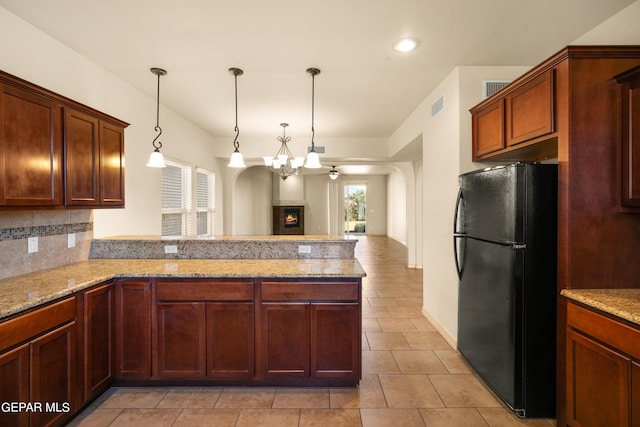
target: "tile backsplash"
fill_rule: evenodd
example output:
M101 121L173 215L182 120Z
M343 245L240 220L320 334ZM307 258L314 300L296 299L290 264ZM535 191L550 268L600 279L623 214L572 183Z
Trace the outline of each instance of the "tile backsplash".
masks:
M40 210L18 211L0 211L0 279L60 266L88 259L91 242L93 238L93 210ZM28 241L29 237L37 237L38 252L28 253ZM73 247L69 247L70 243L69 235L73 235L71 240L75 240Z

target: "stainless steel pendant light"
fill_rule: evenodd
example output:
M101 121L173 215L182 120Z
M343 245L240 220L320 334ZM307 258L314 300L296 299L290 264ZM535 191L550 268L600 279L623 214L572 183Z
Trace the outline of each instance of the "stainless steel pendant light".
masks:
M149 158L149 162L145 166L157 168L162 168L166 167L162 153L159 151L163 144L159 140L162 133L162 130L159 124L159 107L160 85L160 76L166 75L167 71L163 69L154 67L149 70L157 76L157 92L156 115L157 120L156 125L154 129L158 133L152 142L154 149Z

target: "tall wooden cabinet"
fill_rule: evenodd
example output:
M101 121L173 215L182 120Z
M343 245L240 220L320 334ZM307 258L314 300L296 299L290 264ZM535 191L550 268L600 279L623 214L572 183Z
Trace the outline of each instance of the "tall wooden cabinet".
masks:
M124 207L124 131L126 123L11 75L0 72L0 208L33 207Z
M640 65L615 77L617 81L621 86L622 96L622 140L620 146L620 203L622 211L640 213Z

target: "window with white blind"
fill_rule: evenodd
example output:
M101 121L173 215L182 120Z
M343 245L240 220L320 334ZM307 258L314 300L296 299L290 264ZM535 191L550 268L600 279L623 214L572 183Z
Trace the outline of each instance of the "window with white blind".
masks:
M192 192L192 167L187 164L166 160L167 167L162 169L162 236L185 236L191 234Z
M215 234L215 174L200 168L196 168L196 234L199 236Z

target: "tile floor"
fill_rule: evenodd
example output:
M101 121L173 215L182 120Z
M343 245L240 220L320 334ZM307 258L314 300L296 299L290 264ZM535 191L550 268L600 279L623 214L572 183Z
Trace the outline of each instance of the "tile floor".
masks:
M378 427L447 426L459 427L555 426L555 420L534 419L520 420L495 398L469 369L456 350L452 348L421 314L422 298L422 270L406 269L406 251L403 245L387 237L359 236L355 253L368 275L363 280L363 378L359 388L234 388L230 387L196 388L112 388L72 421L72 426L137 426L189 426L252 427L261 426L336 427L349 426Z

